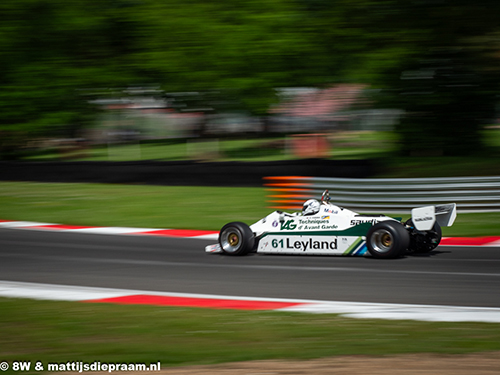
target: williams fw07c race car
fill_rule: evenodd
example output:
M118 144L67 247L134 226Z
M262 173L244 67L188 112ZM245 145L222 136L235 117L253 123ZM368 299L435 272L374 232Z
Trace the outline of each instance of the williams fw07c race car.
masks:
M421 207L412 209L411 218L404 222L399 219L381 215L365 215L331 204L327 189L323 194L320 201L312 199L305 201L302 212L290 213L275 211L250 226L241 222L232 222L225 225L220 231L217 244L206 246L205 251L209 253L220 253L230 255L244 255L249 253L280 254L333 255L356 256L370 256L383 259L402 257L407 251L413 253L427 253L436 248L441 240L441 226L452 226L456 216L456 203Z

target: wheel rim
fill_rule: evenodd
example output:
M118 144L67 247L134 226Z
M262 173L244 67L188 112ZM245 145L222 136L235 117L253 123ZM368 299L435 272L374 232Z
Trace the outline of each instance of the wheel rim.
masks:
M236 247L237 246L239 242L239 238L237 234L235 233L231 233L228 237L228 242L232 247Z
M238 251L241 245L241 233L237 230L234 228L229 228L223 232L221 238L221 245L224 251L231 253Z
M374 250L380 253L387 253L392 249L393 245L393 237L389 230L381 229L374 232L370 240L371 245Z

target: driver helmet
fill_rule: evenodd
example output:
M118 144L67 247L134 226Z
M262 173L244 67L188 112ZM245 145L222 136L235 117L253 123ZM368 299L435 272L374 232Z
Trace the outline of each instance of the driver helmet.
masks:
M314 199L308 199L303 205L302 211L303 215L313 215L319 212L320 208L320 202Z

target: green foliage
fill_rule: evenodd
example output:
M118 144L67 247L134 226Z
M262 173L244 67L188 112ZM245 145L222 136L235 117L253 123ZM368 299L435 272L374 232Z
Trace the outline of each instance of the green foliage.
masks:
M405 154L416 155L455 155L476 154L480 152L483 146L480 132L485 124L491 123L495 118L495 110L500 80L495 66L498 62L498 56L493 55L492 36L498 28L498 3L488 1L488 8L484 2L475 3L443 1L432 4L426 1L418 1L404 4L394 1L393 9L406 24L404 29L412 31L412 52L398 60L391 57L389 67L375 78L378 86L384 89L378 99L380 105L400 108L406 110L406 115L400 123L397 129L401 136L401 149ZM395 41L391 45L397 45L401 28L394 29Z
M154 73L166 91L189 91L220 90L251 112L258 115L266 114L270 104L276 100L274 88L283 86L300 84L305 72L303 66L312 45L307 34L303 34L300 23L301 15L292 3L284 0L262 1L253 0L241 1L236 4L229 2L215 2L191 1L188 6L183 2L164 3L153 0L144 2L138 10L137 16L140 23L144 25L142 43L145 48L135 56L138 63Z
M121 30L124 22L119 12L98 2L74 0L67 1L31 0L6 1L0 4L0 81L2 85L0 105L3 109L0 118L0 157L14 157L27 139L43 136L49 136L62 138L75 136L79 129L89 124L96 110L89 106L87 97L81 94L83 88L107 85L125 84L132 81L131 75L122 72L127 66L126 59L130 43L124 43L126 36Z
M96 109L88 105L90 89L118 88L133 85L156 84L166 92L210 92L200 103L218 110L237 107L258 116L266 115L271 105L277 101L275 89L280 87L311 86L320 87L337 82L354 82L371 84L373 88L389 90L379 105L407 109L409 116L401 132L405 149L434 131L436 142L430 148L440 148L446 153L466 145L471 152L480 147L478 133L484 119L490 118L498 86L497 64L499 3L491 0L476 2L455 1L353 0L324 1L310 0L252 0L208 2L200 0L145 0L141 1L123 0L110 2L93 0L8 0L0 3L0 108L0 157L14 157L30 138L42 136L73 137L92 122ZM416 90L432 89L434 94L426 96L407 95L423 82L400 80L408 72L432 69L438 72L430 84ZM455 74L454 89L442 85L441 78L448 76L447 69ZM460 57L452 59L435 54L446 50L460 52Z

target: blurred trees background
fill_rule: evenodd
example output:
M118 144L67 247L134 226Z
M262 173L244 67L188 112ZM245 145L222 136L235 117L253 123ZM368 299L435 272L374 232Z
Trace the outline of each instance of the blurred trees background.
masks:
M277 100L276 87L324 87L337 83L357 83L370 85L373 105L385 108L400 108L407 112L398 127L404 152L473 153L481 148L480 129L493 120L498 99L500 43L500 3L492 0L467 1L456 0L249 0L208 2L203 0L116 0L111 2L96 0L5 0L0 3L0 152L2 158L12 158L26 140L41 136L72 137L93 121L98 109L90 104L98 90L136 86L159 85L164 92L209 92L210 103L221 110L228 106L238 106L257 116L265 116Z

